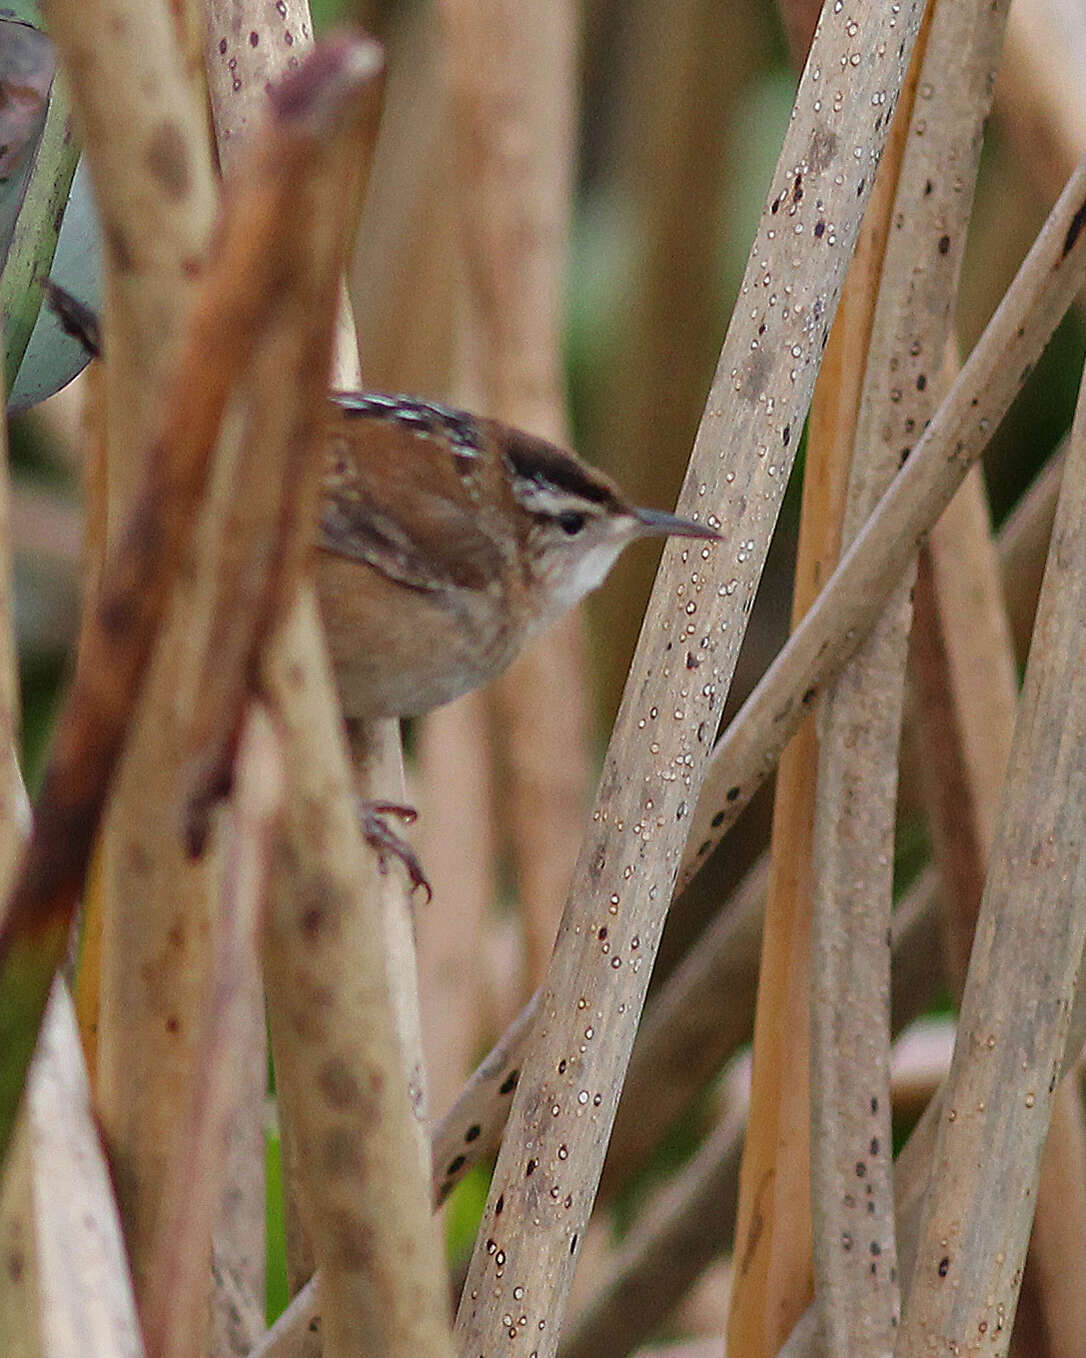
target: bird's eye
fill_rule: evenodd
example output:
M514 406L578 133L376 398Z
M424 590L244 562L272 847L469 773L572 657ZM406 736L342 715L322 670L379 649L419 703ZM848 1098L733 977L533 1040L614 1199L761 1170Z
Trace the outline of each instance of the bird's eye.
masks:
M567 535L574 536L582 530L585 524L585 516L581 513L574 511L564 511L557 516L557 523Z

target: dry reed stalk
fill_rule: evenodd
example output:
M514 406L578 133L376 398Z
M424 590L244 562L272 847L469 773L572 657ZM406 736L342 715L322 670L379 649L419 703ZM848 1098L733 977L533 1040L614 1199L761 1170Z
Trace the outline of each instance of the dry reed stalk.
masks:
M693 1160L674 1177L631 1230L590 1304L574 1318L561 1351L563 1358L601 1353L620 1358L653 1333L672 1313L696 1278L725 1253L734 1249L739 1161L745 1109L738 1109L738 1117L729 1112L719 1127L709 1136ZM927 988L910 997L912 1005L894 1016L898 1033L933 997L935 974L929 967ZM891 1087L895 1111L901 1102L902 1053L898 1044L894 1046ZM927 913L932 917L933 873L928 874ZM898 909L912 915L916 903L909 902ZM949 1043L942 1046L949 1059ZM813 1305L806 1314L816 1314Z
M236 1088L244 1083L252 1007L251 958L258 953L261 909L268 876L272 838L283 795L282 759L275 733L264 710L256 704L248 712L238 746L229 843L224 853L221 910L214 932L206 1014L199 1042L192 1092L160 1203L157 1237L148 1272L148 1294L142 1310L144 1337L149 1358L198 1358L207 1345L207 1320L202 1307L207 1294L208 1245L218 1218L226 1179L228 1134L238 1111ZM248 1299L252 1279L242 1275Z
M1085 278L1086 247L1080 214L1086 192L1086 162L1075 171L1000 306L905 465L803 621L717 743L694 817L678 883L684 885L736 818L774 763L817 693L869 631L920 539L928 532L981 451Z
M1013 6L1007 33L1007 52L996 93L995 109L1001 131L1008 137L1025 171L1050 201L1054 199L1086 143L1086 100L1083 96L1083 77L1086 72L1086 37L1080 9L1074 0L1028 0Z
M1062 476L1065 446L1061 445L1046 463L1002 526L999 539L1000 569L1017 662L1025 666Z
M272 708L284 735L290 795L266 924L265 967L278 1086L294 1128L301 1202L319 1270L322 1349L329 1358L366 1353L407 1356L451 1354L440 1246L418 1160L414 1118L391 1008L376 884L377 869L358 841L351 772L334 698L333 678L321 640L314 597L307 589L289 616L265 669ZM292 1308L292 1318L277 1331L287 1346L304 1337L314 1313ZM305 1291L315 1301L315 1285Z
M1029 1234L1039 1167L1069 1027L1086 925L1080 877L1086 790L1086 657L1080 620L1086 581L1086 387L1084 383L1070 446L993 852L959 1019L959 1037L939 1120L912 1287L903 1313L898 1352L905 1358L928 1351L931 1342L1004 1354L1009 1341Z
M0 938L0 1015L7 1038L0 1048L5 1099L1 1141L6 1139L13 1100L21 1086L53 971L63 949L102 808L146 675L151 650L165 616L203 486L215 436L229 394L253 348L256 337L282 299L284 278L267 269L280 217L287 211L275 195L283 180L255 178L224 219L215 256L206 266L177 362L139 497L103 578L98 605L84 635L77 671L45 774L26 855ZM260 608L250 622L258 642L264 613ZM189 662L198 660L194 639Z
M718 350L721 313L719 258L721 185L728 180L729 131L738 112L750 70L765 62L759 46L759 20L751 7L733 13L710 0L681 0L662 6L651 0L627 3L607 60L616 68L605 75L617 123L595 193L612 205L623 237L619 252L625 258L608 339L589 391L583 393L589 429L600 459L638 504L671 504L680 485ZM605 599L592 615L605 712L611 713L618 700L658 561L658 553L642 549L624 554L609 577Z
M397 6L384 35L389 69L385 108L370 189L363 212L350 282L368 381L379 389L448 397L453 389L456 300L461 285L455 230L457 208L450 143L448 94L442 68L440 17L433 6Z
M486 700L479 694L470 694L424 721L418 743L418 762L425 799L420 809L420 855L434 886L434 899L417 917L420 970L420 1002L432 1106L442 1115L449 1109L472 1071L481 1044L491 1036L482 1028L479 999L483 978L479 947L494 886L492 870L495 858L493 808Z
M819 741L813 722L807 721L782 756L775 795L769 886L753 1037L758 1054L740 1184L737 1259L728 1316L727 1351L745 1358L774 1355L811 1299L813 1285L810 1142L811 923ZM792 608L792 629L798 625L839 560L848 478L874 312L893 202L925 39L926 21L915 48L826 350L812 404Z
M924 741L924 773L935 852L944 884L946 943L943 962L954 993L960 997L991 850L1000 796L1013 736L1018 689L1014 654L982 473L974 466L935 527L920 560L911 670L917 691L917 714Z
M31 1151L25 1116L21 1116L16 1126L0 1184L0 1244L7 1266L0 1278L0 1335L11 1358L41 1358L41 1293L38 1262L38 1239L31 1179Z
M529 1055L516 1093L465 1289L458 1326L463 1347L496 1353L531 1348L544 1358L555 1352L579 1238L590 1212L628 1056L695 798L756 585L873 173L885 138L884 116L896 100L920 20L919 5L889 12L875 8L844 18L827 11L817 37L759 228L740 302L723 349L679 509L724 526L721 545L699 549L673 543L666 552L605 764L600 794L548 975ZM831 133L822 110L841 107ZM850 148L863 145L869 156L856 166ZM877 133L872 128L871 107L884 110Z
M166 9L125 0L93 0L88 4L52 4L49 27L68 75L94 175L106 266L106 343L111 357L105 373L107 544L114 551L121 526L133 508L143 472L140 462L159 423L171 363L193 296L215 210L216 197L204 116L179 58L174 22ZM154 1230L154 1214L191 1065L202 990L211 865L189 862L175 824L176 773L185 756L189 711L174 690L175 674L187 649L193 596L186 590L167 642L159 652L134 738L128 743L107 815L97 877L102 932L101 987L95 1084L103 1126L109 1142L139 1291Z
M714 1239L713 1258L721 1251L717 1222L734 1223L738 1196L739 1166L747 1109L742 1107L730 1110L681 1175L667 1187L624 1242L596 1291L590 1306L577 1317L561 1347L562 1358L591 1358L606 1353L611 1358L623 1358L654 1331L707 1266L706 1237Z
M767 868L763 861L737 889L703 939L648 1005L635 1043L600 1185L601 1196L612 1197L655 1149L679 1114L752 1033L762 905L757 883L764 883ZM457 1181L498 1146L540 1001L536 993L477 1069L432 1135L434 1200L441 1203ZM929 869L917 879L893 914L893 1008L895 1031L911 1021L933 998L939 942L936 875Z
M876 626L823 695L819 718L819 788L814 840L814 897L811 1082L813 1099L811 1128L815 1274L823 1340L830 1352L878 1355L892 1350L900 1308L893 1204L890 1087L890 950L887 942L892 902L897 783L914 561L907 563ZM868 353L842 541L853 542L934 412L970 216L983 136L1001 47L1006 6L938 4L933 8L897 187Z
M514 0L443 0L440 8L447 37L456 187L471 325L478 343L478 380L488 413L561 443L568 442L562 360L562 300L574 153L576 7L568 0L539 9L530 21ZM524 924L529 984L535 985L547 965L580 836L588 790L590 762L583 625L579 612L525 651L491 695L508 737L504 757L510 782L506 804Z
M123 1236L108 1165L100 1140L71 999L64 982L56 979L29 1083L27 1104L33 1142L33 1190L41 1300L41 1353L53 1358L76 1358L89 1353L119 1358L143 1358L144 1351Z

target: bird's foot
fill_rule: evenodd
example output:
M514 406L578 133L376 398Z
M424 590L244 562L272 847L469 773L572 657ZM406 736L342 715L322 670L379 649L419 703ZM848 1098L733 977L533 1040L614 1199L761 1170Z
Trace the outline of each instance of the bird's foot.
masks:
M410 879L412 893L420 887L425 889L428 903L433 897L433 892L416 854L408 842L391 828L386 817L395 816L406 824L412 824L417 818L417 809L402 804L379 801L359 800L359 811L363 835L366 841L377 853L380 873L387 874L389 857L395 857L402 863Z

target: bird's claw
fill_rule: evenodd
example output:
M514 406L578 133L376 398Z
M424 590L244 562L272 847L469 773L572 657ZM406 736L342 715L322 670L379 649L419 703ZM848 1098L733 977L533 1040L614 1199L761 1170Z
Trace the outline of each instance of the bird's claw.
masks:
M417 818L416 808L396 803L376 801L360 801L359 808L362 832L366 841L377 853L380 873L387 874L389 856L395 857L403 864L411 883L412 894L420 887L425 889L428 903L433 899L433 891L416 854L408 842L391 828L386 817L395 816L406 824L412 824Z

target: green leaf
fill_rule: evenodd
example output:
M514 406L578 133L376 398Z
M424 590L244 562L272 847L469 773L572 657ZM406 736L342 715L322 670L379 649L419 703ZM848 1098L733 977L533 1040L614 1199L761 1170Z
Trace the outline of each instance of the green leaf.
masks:
M41 138L29 173L0 282L0 322L3 328L5 389L11 391L41 307L43 285L52 267L61 222L80 151L72 129L68 96L61 77L54 79Z

